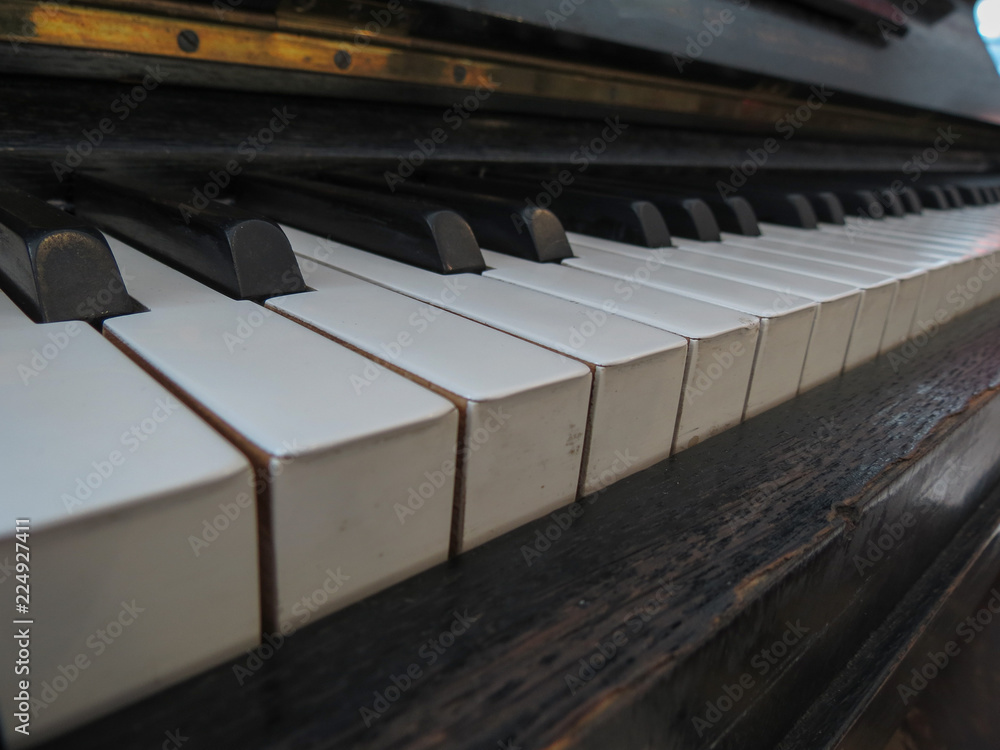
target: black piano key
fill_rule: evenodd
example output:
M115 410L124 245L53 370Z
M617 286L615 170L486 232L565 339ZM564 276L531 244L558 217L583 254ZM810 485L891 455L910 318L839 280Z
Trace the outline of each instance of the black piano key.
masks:
M995 186L989 185L981 186L981 190L987 203L992 204L1000 203L1000 193Z
M810 194L809 199L819 221L821 222L839 225L844 225L846 216L844 206L840 199L834 193L827 191L821 191L821 192Z
M721 240L720 230L714 214L708 204L697 198L677 198L672 200L664 199L656 199L652 201L657 206L676 235L704 242L716 242Z
M896 192L889 188L879 188L874 191L877 198L885 209L887 215L898 217L902 217L906 215L907 211L900 197Z
M73 320L97 321L107 317L133 312L133 306L115 260L105 239L98 230L78 218L11 186L0 184L0 286L32 319L43 323Z
M302 291L306 288L288 240L274 222L236 207L210 200L203 207L194 205L184 191L152 190L128 178L80 175L75 179L76 213L93 221L123 241L237 299L258 299Z
M873 191L861 189L846 189L834 191L841 202L846 213L857 215L863 215L875 219L882 219L886 214L886 208Z
M917 214L921 214L923 209L923 204L918 193L915 189L909 187L905 187L899 192L899 196L907 213Z
M946 210L950 208L950 204L943 190L939 186L929 185L915 188L923 204L929 208L940 210Z
M915 189L924 205L930 208L940 210L948 210L951 206L944 192L939 186L930 185L921 187Z
M445 206L459 213L468 223L481 246L494 251L538 262L558 262L573 255L562 224L552 211L518 202L509 198L494 196L466 186L462 189L410 179L395 185L396 194L406 194ZM353 173L325 173L317 176L318 180L388 194L389 189L383 180Z
M746 198L739 196L722 197L716 194L706 192L697 194L697 198L707 203L712 211L721 231L748 236L760 236L761 234L757 221L758 217L753 206Z
M670 235L664 217L651 202L579 188L574 182L570 173L561 180L558 175L543 180L517 173L490 174L480 177L475 177L445 173L426 172L424 178L436 184L452 184L458 187L502 196L523 202L547 203L547 207L558 217L566 230L643 247L662 247L670 245Z
M581 186L591 190L627 196L635 200L644 200L653 204L660 211L673 235L708 242L717 242L721 240L719 225L712 210L706 202L698 198L669 193L641 184L631 184L598 178L580 178Z
M806 229L817 229L817 215L806 196L800 193L766 190L748 191L745 196L752 206L758 218L762 221Z
M978 187L974 185L964 184L958 184L956 186L965 204L965 205L980 206L985 204L984 198Z
M344 186L274 175L246 176L235 184L239 203L285 223L355 247L440 273L482 272L486 267L479 244L469 224L456 212L438 204L407 196L387 196L380 193Z
M952 184L948 184L941 186L952 208L963 208L965 204L960 192L956 186Z

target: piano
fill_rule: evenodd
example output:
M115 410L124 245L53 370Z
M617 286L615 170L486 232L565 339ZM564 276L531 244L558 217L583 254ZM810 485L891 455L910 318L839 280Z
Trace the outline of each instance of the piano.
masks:
M686 0L534 3L487 0L100 0L73 2L0 2L0 475L2 481L0 732L5 748L385 748L538 749L995 747L1000 580L1000 80L964 0Z

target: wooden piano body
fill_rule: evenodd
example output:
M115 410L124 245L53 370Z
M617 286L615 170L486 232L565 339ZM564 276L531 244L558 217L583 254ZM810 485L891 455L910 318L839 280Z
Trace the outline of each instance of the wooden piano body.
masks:
M325 748L881 748L936 685L913 677L951 643L968 654L989 636L962 639L961 622L985 608L1000 572L1000 302L995 301L886 355L581 500L288 635L265 634L262 644L232 661L50 741L44 747ZM454 164L559 164L616 116L628 130L593 162L610 172L728 175L822 84L836 93L767 158L766 171L794 181L798 175L898 174L948 127L961 135L918 175L988 175L998 170L1000 81L974 38L968 6L927 2L888 32L865 3L694 2L538 5L471 0L435 3L189 3L5 4L0 9L0 70L0 173L48 199L72 203L74 162L202 186L235 158L241 170L297 170L357 163L398 169L407 159ZM246 160L239 148L282 112L290 126ZM440 143L420 148L448 110L468 101L461 124ZM981 748L1000 737L996 715L975 720Z

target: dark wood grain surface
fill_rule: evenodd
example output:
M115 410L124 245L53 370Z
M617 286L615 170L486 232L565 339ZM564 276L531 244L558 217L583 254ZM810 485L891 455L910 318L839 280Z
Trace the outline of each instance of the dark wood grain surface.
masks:
M893 361L883 358L579 502L573 512L567 508L301 630L281 643L218 668L46 745L51 748L159 747L168 731L180 730L191 748L648 748L769 748L787 733L981 506L1000 466L1000 400L994 398L1000 379L1000 304L957 320ZM878 557L869 548L898 526L903 528Z

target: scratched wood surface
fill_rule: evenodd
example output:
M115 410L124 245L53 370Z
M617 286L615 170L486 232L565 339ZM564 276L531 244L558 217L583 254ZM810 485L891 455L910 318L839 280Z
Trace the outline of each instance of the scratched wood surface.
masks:
M288 639L231 662L49 744L51 748L159 747L168 731L180 730L191 748L690 748L771 748L796 723L981 504L1000 464L1000 399L992 398L1000 380L1000 306L995 305L952 323L906 356L880 359L807 394L565 509L321 621L310 622ZM881 557L870 548L883 540Z

